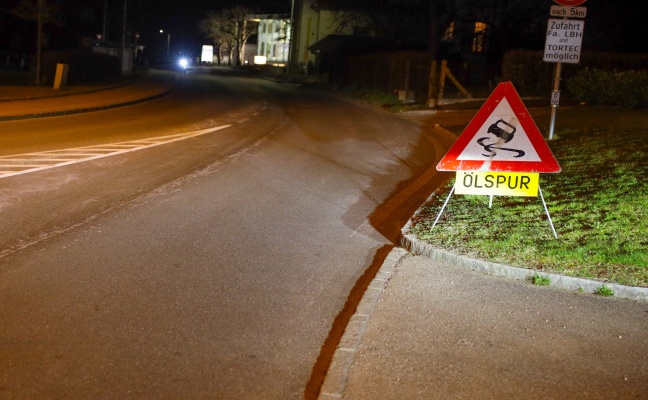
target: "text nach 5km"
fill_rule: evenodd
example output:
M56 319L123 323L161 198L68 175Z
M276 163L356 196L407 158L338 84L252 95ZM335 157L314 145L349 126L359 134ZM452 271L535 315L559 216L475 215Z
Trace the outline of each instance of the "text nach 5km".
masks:
M538 195L539 179L539 173L520 173L498 172L457 171L456 175L455 190L456 194L489 195L518 196L530 196L534 197Z

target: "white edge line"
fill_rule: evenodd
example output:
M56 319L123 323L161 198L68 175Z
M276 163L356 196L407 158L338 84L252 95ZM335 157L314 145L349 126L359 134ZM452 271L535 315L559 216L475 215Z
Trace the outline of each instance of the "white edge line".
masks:
M224 129L233 126L230 124L221 126L192 132L179 135L172 135L164 136L161 138L175 137L174 139L143 146L136 147L113 152L75 160L52 165L28 169L9 174L1 175L0 179L13 176L61 167L65 166L94 160L111 156L123 154L139 150L141 150L191 138ZM90 148L94 146L86 146L86 148ZM36 155L40 153L28 153Z

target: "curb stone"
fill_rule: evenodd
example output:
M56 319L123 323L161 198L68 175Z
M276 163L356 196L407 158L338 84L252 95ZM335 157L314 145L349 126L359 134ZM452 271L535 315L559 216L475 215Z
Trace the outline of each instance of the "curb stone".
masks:
M12 98L0 99L0 103L7 102L22 101L26 101L44 99L59 97L63 97L92 93L119 88L124 86L129 85L135 82L141 78L135 78L127 81L106 86L74 92L62 92L53 94L43 95L31 97L18 97Z
M618 284L573 277L510 266L471 258L453 253L430 245L420 240L413 234L408 234L411 224L411 219L402 230L401 246L406 249L412 254L447 261L463 268L491 275L520 280L528 280L535 275L547 276L552 280L550 286L571 291L582 291L586 293L593 293L603 285L614 291L614 297L638 301L648 302L648 288L627 286Z
M78 114L82 113L99 111L128 106L150 101L167 95L172 92L175 88L170 88L160 93L142 98L120 103L108 104L100 106L76 109L30 114L7 116L0 116L0 121L10 121L17 120L41 118L59 116Z
M401 260L409 254L405 249L396 247L388 255L364 294L354 314L351 318L335 351L317 400L326 400L341 399L346 387L349 370L354 360L371 315L382 293Z

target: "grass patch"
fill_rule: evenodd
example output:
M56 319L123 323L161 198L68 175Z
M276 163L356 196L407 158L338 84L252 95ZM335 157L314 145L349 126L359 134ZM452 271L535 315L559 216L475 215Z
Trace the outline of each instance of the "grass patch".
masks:
M551 284L551 280L549 276L537 274L534 274L530 279L531 283L535 285L542 286L548 286Z
M597 295L603 296L607 297L614 296L615 293L614 293L613 289L610 288L605 285L603 285L596 289L596 290L594 293Z
M430 244L473 257L546 272L552 271L566 275L614 282L626 285L648 287L648 187L645 180L648 175L648 112L598 107L582 107L572 110L572 117L549 144L564 171L560 174L541 174L540 184L559 237L554 238L540 199L531 197L495 197L492 208L488 208L488 197L455 195L450 200L437 225L432 230L432 225L453 183L451 179L413 220L412 233Z
M396 92L391 93L383 91L346 87L338 90L339 93L345 96L359 100L382 108L391 112L397 113L407 111L430 109L425 104L419 103L404 103L401 99L400 101Z

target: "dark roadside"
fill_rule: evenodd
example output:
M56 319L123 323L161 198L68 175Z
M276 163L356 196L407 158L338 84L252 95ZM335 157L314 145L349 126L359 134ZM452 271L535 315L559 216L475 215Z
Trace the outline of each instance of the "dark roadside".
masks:
M158 98L166 95L174 90L177 78L175 71L152 69L138 70L128 76L112 78L81 84L72 84L55 91L52 86L38 85L31 83L29 74L4 71L0 72L0 80L6 84L0 86L0 121L40 118L75 114L102 110L132 105Z
M52 84L35 85L33 81L33 74L28 71L18 71L0 70L0 101L24 100L71 95L86 93L114 88L128 84L140 79L146 71L142 69L134 71L130 76L107 78L99 81L74 84L70 84L61 89L55 90Z

